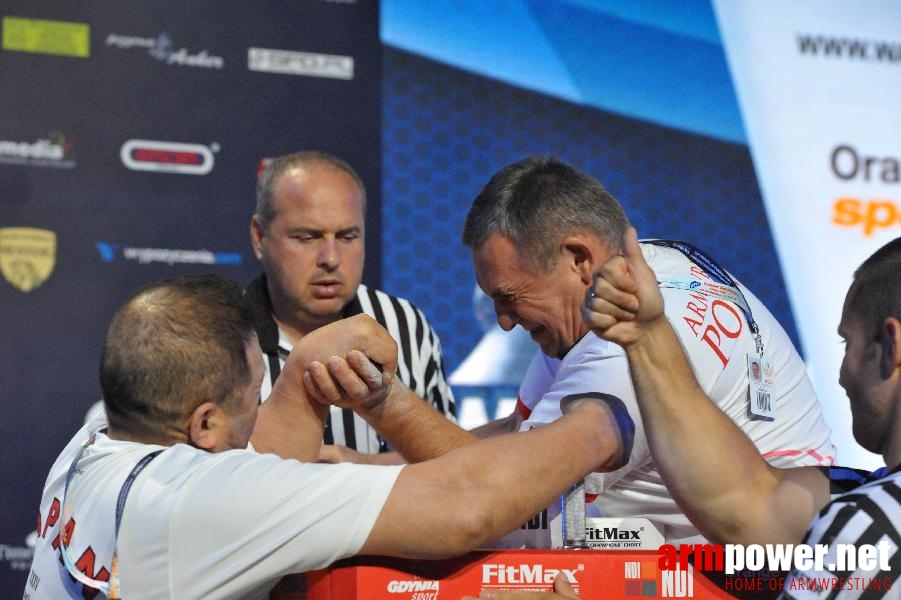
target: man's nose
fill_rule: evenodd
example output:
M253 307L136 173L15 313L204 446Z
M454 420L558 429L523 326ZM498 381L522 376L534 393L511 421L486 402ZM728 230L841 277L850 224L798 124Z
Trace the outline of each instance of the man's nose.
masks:
M337 267L340 263L340 252L336 239L322 239L319 249L318 262L319 266L331 270Z
M515 311L502 309L495 303L495 309L498 325L505 331L510 332L519 322L519 318Z

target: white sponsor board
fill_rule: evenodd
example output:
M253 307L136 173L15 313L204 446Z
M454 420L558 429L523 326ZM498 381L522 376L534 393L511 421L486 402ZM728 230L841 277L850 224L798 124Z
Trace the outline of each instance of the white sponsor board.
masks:
M843 350L836 332L845 293L855 268L878 247L901 234L901 185L897 179L901 144L901 3L893 1L850 3L839 0L755 1L713 0L766 208L810 373L838 447L838 463L870 468L882 465L880 458L863 450L852 438L847 397L837 383Z

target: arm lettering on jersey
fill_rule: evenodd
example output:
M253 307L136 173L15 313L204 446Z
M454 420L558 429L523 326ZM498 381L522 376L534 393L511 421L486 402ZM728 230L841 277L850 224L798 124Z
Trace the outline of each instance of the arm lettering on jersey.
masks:
M75 526L75 522L74 518L70 518L62 528L61 532L57 534L52 543L52 547L58 551L62 540L64 540L67 545L71 539Z
M38 525L37 530L41 538L46 538L47 530L55 526L60 515L61 502L58 498L54 497L49 508L46 520L42 529L41 525L42 517L41 513L38 514Z
M110 571L102 565L97 573L94 573L96 558L93 548L89 546L76 562L75 565L78 570L92 579L104 582L108 582L110 577ZM83 585L82 588L82 595L85 600L91 600L98 595L99 590Z
M103 582L108 582L110 577L110 569L102 564L97 570L97 555L90 544L75 561L75 568L91 579ZM62 555L62 543L69 544L75 531L76 523L75 519L70 517L62 527L60 532L53 538L51 545L56 551L59 562L65 569L65 562ZM38 514L38 530L40 538L46 538L48 530L52 531L59 521L61 504L60 500L54 497L49 507L47 517L41 529L42 515ZM86 585L82 584L82 597L86 600L91 600L99 594L99 590ZM69 575L70 581L77 581L73 576Z
M709 348L717 357L725 368L731 358L731 352L724 351L723 346L724 338L735 339L742 333L744 322L739 311L729 303L719 299L715 299L711 302L710 297L698 292L690 295L690 299L686 304L682 318L691 330L695 337L706 343ZM708 275L696 266L691 266L691 276L698 278L710 279Z

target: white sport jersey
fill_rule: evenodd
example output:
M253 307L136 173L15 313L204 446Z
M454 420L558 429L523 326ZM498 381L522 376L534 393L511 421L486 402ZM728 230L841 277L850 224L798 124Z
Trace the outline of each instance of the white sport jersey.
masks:
M364 544L401 469L397 467L377 467L344 463L337 465L309 464L245 450L208 453L180 443L164 449L134 480L124 510L116 548L122 597L129 598L266 598L270 589L286 574L322 568L336 560L356 554ZM69 467L90 436L107 425L102 417L87 424L66 447L50 470L41 502L38 536L32 567L23 599L83 598L83 585L72 580L59 558L60 532L70 533L69 554L79 570L100 581L109 579L114 542L116 504L123 484L136 463L160 446L113 440L100 433L83 454L63 505L64 486Z
M784 330L755 296L741 286L764 343L764 357L771 363L776 416L774 421L752 420L749 413L749 379L747 354L755 351L755 341L746 318L734 303L687 289L662 287L666 314L677 333L702 388L750 438L766 460L776 466L829 465L834 462L835 448L804 365ZM560 418L559 401L568 396L600 391L622 399L636 425L634 444L628 464L614 473L590 475L586 480L586 492L600 495L594 503L606 517L647 517L671 544L693 543L702 539L669 495L652 460L623 349L588 332L561 360L547 357L539 351L527 371L519 393L520 404L533 410L520 428L525 431ZM641 243L642 252L659 280L689 281L705 277L704 272L677 250ZM553 545L547 531L542 526L530 530L527 526L505 538L501 545L536 547ZM549 511L550 530L560 529L553 521L560 511L554 506Z

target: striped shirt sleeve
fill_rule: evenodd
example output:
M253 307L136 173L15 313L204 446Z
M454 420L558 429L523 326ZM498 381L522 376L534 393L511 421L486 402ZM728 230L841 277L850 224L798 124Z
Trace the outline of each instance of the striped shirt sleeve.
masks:
M801 600L841 598L861 599L880 598L898 594L900 590L895 587L901 570L901 539L897 527L901 520L901 471L864 485L835 499L814 519L804 543L811 546L827 548L821 569L815 564L804 570L795 568L784 583L783 597ZM861 546L874 547L874 557L870 560L859 554Z

